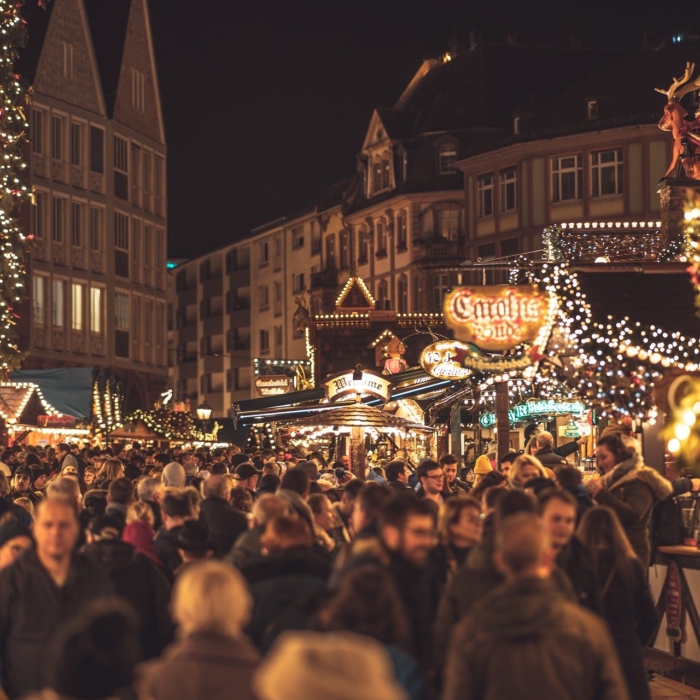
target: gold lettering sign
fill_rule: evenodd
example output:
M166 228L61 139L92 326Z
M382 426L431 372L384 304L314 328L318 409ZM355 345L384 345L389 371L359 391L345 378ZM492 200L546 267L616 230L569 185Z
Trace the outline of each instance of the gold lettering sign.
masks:
M484 350L495 351L510 349L521 343L536 340L540 330L547 320L548 308L547 297L534 286L510 286L457 287L446 295L444 303L444 316L447 325L455 331L456 337L460 340L471 343Z
M328 377L324 383L327 398L332 403L337 401L351 399L358 395L375 397L385 401L389 401L391 390L391 382L384 376L369 370L363 370L360 378L354 378L354 371L341 373Z

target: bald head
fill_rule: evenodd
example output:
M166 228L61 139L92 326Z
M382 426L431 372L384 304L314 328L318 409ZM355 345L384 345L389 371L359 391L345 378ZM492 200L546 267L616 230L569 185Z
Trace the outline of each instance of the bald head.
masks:
M230 479L223 475L215 475L210 477L204 482L203 489L203 494L205 498L217 498L229 501L232 487Z
M506 577L510 579L534 576L544 578L552 572L554 557L549 536L544 526L534 513L521 512L507 518L500 524L496 533L496 547L495 562L497 566Z
M550 433L545 431L540 433L537 437L537 444L540 449L547 449L552 448L553 444L553 435Z

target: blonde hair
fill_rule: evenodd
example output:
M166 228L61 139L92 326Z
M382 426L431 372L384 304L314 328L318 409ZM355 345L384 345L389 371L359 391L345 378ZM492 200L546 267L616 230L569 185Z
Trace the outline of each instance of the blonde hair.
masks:
M238 570L223 562L212 560L205 560L187 566L177 578L173 589L172 610L173 618L180 628L184 637L197 632L217 633L232 637L240 636L243 628L249 620L252 608L252 598L244 578Z
M121 460L117 459L107 459L96 476L95 481L99 482L108 481L112 481L120 477L123 467Z
M525 466L533 466L537 468L542 478L549 478L549 477L540 461L536 457L524 454L516 458L512 465L508 475L509 480L512 485L522 486L521 479L520 479L522 471Z
M15 504L25 509L31 516L33 521L35 517L35 511L33 502L27 497L19 497L14 500L14 504Z
M126 519L127 524L137 521L142 521L148 523L153 527L155 520L153 510L149 504L143 501L137 501L128 507Z

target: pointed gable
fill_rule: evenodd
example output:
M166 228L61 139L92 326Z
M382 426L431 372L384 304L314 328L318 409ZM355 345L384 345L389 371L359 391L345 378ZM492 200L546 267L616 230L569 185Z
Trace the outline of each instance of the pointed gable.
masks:
M52 97L97 114L106 114L94 51L84 6L82 0L55 0L38 63L34 80L34 91Z
M123 54L114 108L114 119L159 143L165 143L165 138L158 85L155 59L147 4L147 0L132 0L124 44Z
M351 277L347 282L336 301L336 312L349 311L371 311L375 309L375 301L361 277Z

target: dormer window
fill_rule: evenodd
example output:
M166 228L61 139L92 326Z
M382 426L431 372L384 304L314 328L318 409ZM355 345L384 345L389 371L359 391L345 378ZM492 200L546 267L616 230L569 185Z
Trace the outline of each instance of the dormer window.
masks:
M375 193L391 186L391 168L390 155L387 151L382 157L376 156L372 162L371 171L371 189L370 194Z
M457 159L457 148L455 144L441 144L439 152L439 170L440 174L454 174L453 166Z
M380 191L383 187L382 180L383 172L382 161L376 160L373 165L373 191Z
M596 120L599 118L598 109L598 104L597 100L590 100L587 104L587 116L588 120Z

